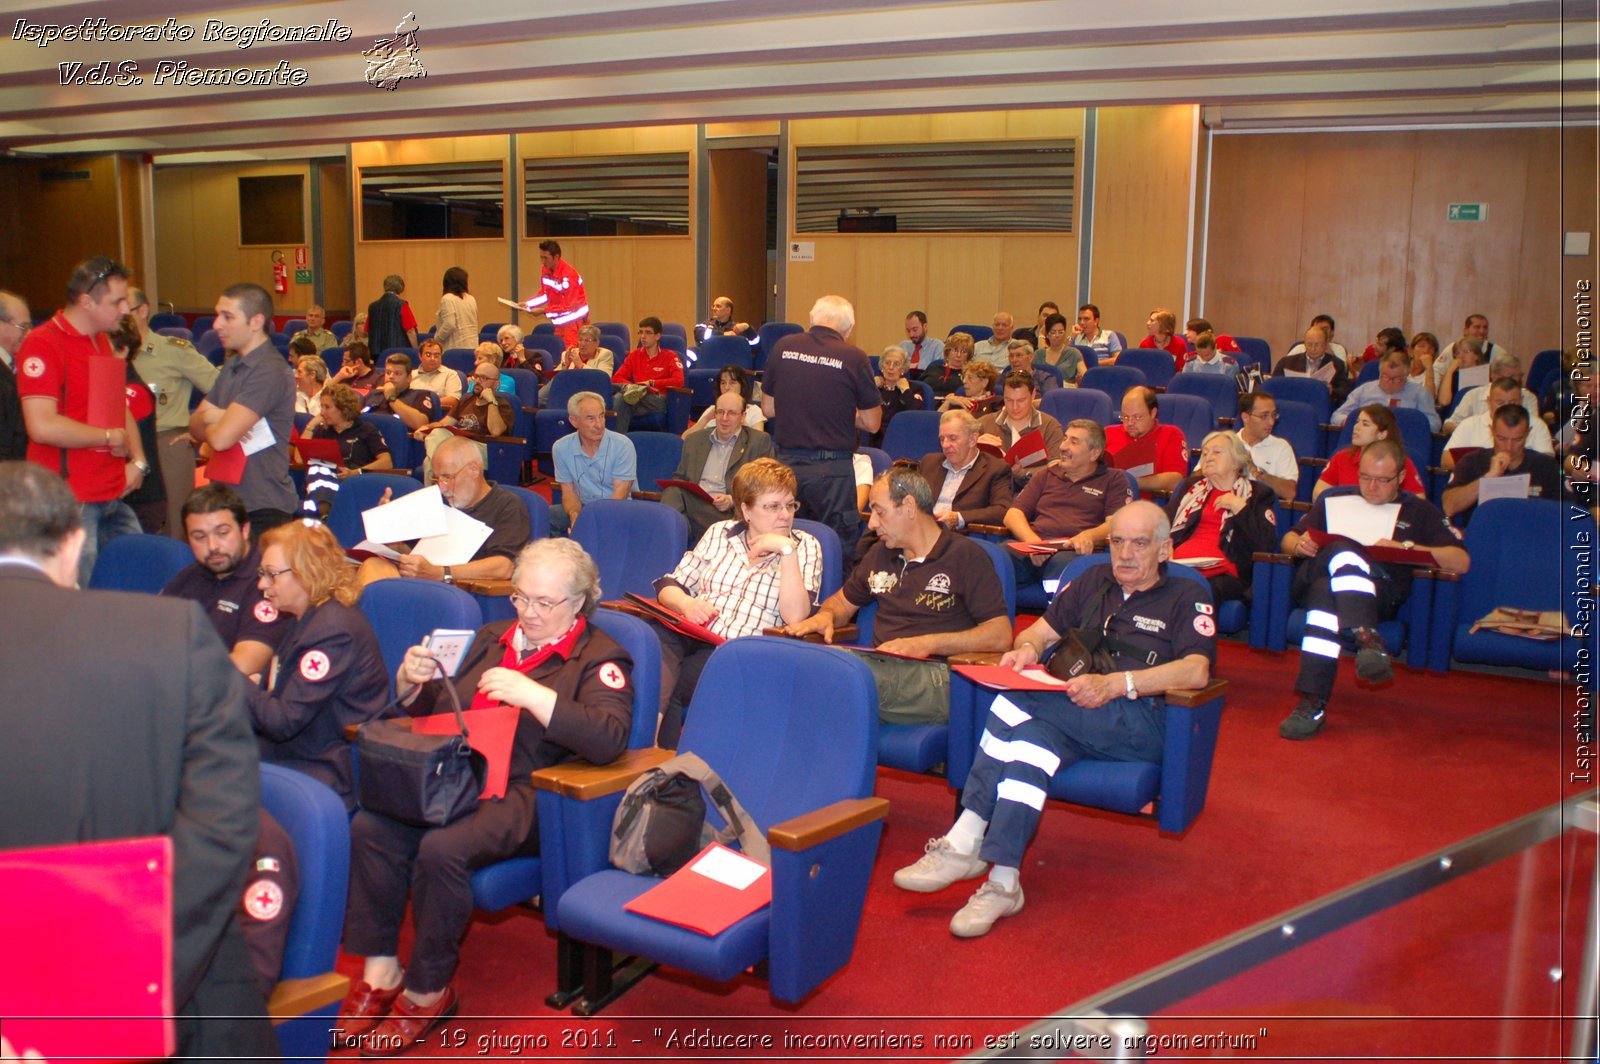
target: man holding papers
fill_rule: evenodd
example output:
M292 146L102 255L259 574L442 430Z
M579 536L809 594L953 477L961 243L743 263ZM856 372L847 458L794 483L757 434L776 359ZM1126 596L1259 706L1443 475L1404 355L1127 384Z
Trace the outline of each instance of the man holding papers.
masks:
M1070 561L1073 553L1091 554L1108 536L1111 516L1133 499L1127 473L1108 466L1102 457L1106 440L1105 430L1092 419L1073 419L1066 428L1060 459L1024 487L1004 517L1005 526L1021 543L1036 544L1048 540L1058 549L1053 557L1048 553L1019 554L1013 561L1019 584L1053 580Z
M82 521L87 538L80 562L79 584L87 585L100 546L116 536L140 531L138 520L122 497L138 489L151 468L143 452L138 428L124 397L125 368L104 336L116 330L129 309L128 268L102 255L77 264L68 280L68 304L44 325L27 332L15 354L16 380L28 438L27 459L62 475L83 507Z
M745 426L743 422L745 403L740 391L734 390L721 393L715 402L713 423L706 428L690 432L685 438L680 461L671 479L697 484L710 497L709 501L680 487L671 486L662 491L661 502L685 515L689 526L688 541L695 544L711 525L732 516L733 502L729 487L740 469L756 459L774 456L772 438L763 431Z
M875 480L869 493L870 527L879 537L837 593L830 596L813 616L783 629L793 636L819 632L831 644L835 625L849 622L863 606L877 603L873 646L884 654L862 653L879 684L881 718L894 724L949 719L948 671L944 663L922 660L958 653L1002 650L1009 645L1011 628L999 579L981 546L943 526L933 515L934 499L927 481L915 470L895 467Z
M1171 492L1188 472L1188 451L1183 432L1175 426L1160 424L1157 394L1149 387L1137 386L1128 389L1122 400L1120 423L1107 429L1105 452L1113 466L1133 474L1142 492Z
M1215 625L1205 589L1196 581L1167 574L1171 548L1166 517L1156 505L1142 500L1120 509L1110 523L1111 564L1092 567L1057 596L1043 616L1018 636L1000 664L1019 670L1042 661L1074 629L1091 630L1101 638L1091 666L1067 680L1061 694L1007 693L994 699L961 800L962 812L948 833L927 843L925 856L894 874L900 889L930 893L989 872L989 877L951 921L951 932L960 938L985 935L997 920L1021 912L1024 902L1018 871L1041 814L1049 779L1061 768L1084 758L1161 763L1165 726L1161 695L1172 689L1205 687L1215 658Z
M1003 387L1003 408L982 418L978 426L978 444L993 447L1009 457L1015 448L1014 460L1010 461L1015 485L1021 487L1047 463L1060 457L1063 429L1053 416L1036 410L1034 406L1036 391L1034 380L1030 374L1014 372L1006 376ZM1037 434L1037 447L1016 447L1019 443L1033 435Z
M1300 700L1279 727L1282 738L1304 741L1319 733L1325 722L1326 702L1333 689L1341 647L1339 631L1352 630L1356 647L1357 676L1371 684L1392 680L1392 664L1375 627L1382 620L1393 616L1411 591L1410 565L1431 566L1464 574L1471 563L1458 534L1434 505L1399 488L1405 458L1399 442L1385 438L1369 443L1361 453L1358 493L1336 488L1318 497L1310 513L1283 539L1282 551L1298 559L1292 578L1292 599L1307 610L1299 674L1295 687Z
M477 444L466 437L452 437L441 444L434 455L434 469L440 498L450 507L490 530L465 563L439 564L411 547L397 547L399 558L370 557L363 561L359 577L360 586L381 579L399 576L453 583L457 579L499 580L509 578L516 553L531 539L531 525L525 504L512 493L485 479ZM388 505L412 505L421 491ZM389 542L414 538L402 533Z
M1561 468L1553 456L1526 449L1532 425L1537 422L1529 418L1526 410L1514 400L1501 405L1494 415L1492 448L1472 452L1456 466L1450 483L1441 500L1443 510L1461 528L1466 528L1478 504L1491 498L1542 498L1556 500L1561 496Z
M289 440L293 423L295 387L292 370L267 339L273 318L273 302L266 290L255 284L243 283L227 287L216 302L214 328L225 348L239 353L225 364L212 389L190 418L189 434L206 447L211 479L233 483L248 508L253 533L258 536L290 519L300 503L289 474Z
M1507 405L1518 405L1521 387L1515 378L1502 378L1491 383L1487 396L1487 407L1485 411L1459 421L1446 443L1440 464L1446 470L1453 470L1457 463L1474 450L1492 448L1494 433L1492 421L1498 410ZM1542 417L1531 414L1525 446L1545 455L1554 455L1554 446L1549 430Z

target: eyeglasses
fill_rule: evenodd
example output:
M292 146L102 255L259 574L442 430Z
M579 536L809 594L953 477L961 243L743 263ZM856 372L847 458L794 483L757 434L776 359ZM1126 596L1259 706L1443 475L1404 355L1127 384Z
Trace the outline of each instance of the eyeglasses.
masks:
M569 596L558 599L531 599L519 593L512 593L509 597L510 604L518 612L529 612L539 615L547 615L560 606L571 601L575 596Z
M1248 416L1254 417L1260 419L1274 421L1279 419L1280 413L1276 410L1265 412L1258 412L1252 411L1248 412Z
M498 382L498 377L492 377L478 374L474 374L471 378L473 380L485 383Z
M32 329L32 324L30 321L23 320L19 321L8 321L0 322L0 324L4 324L9 325L18 331L19 335L25 335Z
M1146 413L1134 415L1123 414L1119 415L1119 421L1125 424L1132 423L1137 423L1151 419L1153 415Z
M450 483L459 478L466 472L468 468L476 468L477 464L472 462L468 462L455 472L451 473L441 472L436 470L434 474L435 480L442 483Z
M760 512L770 515L777 515L785 513L793 514L797 512L800 504L794 501L783 503L765 503L754 508Z
M1363 473L1358 474L1359 481L1364 484L1376 484L1380 485L1385 484L1392 483L1400 479L1400 474L1391 475L1387 477Z
M1137 551L1144 551L1152 545L1153 541L1150 537L1127 538L1113 535L1108 540L1109 547L1113 550L1119 550L1125 546L1131 547Z
M292 567L287 567L277 570L273 570L263 566L257 569L258 578L267 580L272 583L279 577L285 574L293 572Z

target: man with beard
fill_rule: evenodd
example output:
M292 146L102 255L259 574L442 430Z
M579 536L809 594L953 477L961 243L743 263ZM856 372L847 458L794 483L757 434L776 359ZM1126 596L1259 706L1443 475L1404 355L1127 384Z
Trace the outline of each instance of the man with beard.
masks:
M200 602L240 672L247 676L265 671L288 624L272 604L264 599L258 587L259 551L252 547L250 525L243 500L225 484L213 483L192 493L181 507L183 534L194 554L196 562L178 573L163 590L161 594Z

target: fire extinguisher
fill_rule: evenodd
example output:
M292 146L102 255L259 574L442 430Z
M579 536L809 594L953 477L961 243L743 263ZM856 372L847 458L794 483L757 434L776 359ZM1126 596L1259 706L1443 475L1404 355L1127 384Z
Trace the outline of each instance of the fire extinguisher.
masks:
M288 274L285 257L281 251L275 249L272 253L273 269L273 283L274 291L280 295L288 293Z

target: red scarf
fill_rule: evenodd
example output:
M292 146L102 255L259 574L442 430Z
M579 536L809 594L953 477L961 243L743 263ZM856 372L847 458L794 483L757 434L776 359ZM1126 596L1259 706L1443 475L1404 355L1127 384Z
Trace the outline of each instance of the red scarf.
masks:
M520 628L515 624L508 628L499 641L505 649L499 666L527 675L557 653L565 660L570 659L573 649L586 630L588 621L580 616L571 628L557 640L544 645L521 659L515 647L515 637ZM480 690L475 693L470 709L476 710L496 707L504 704L490 698Z

